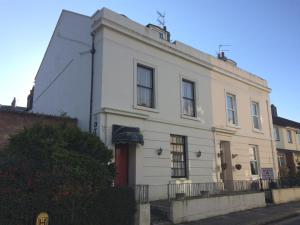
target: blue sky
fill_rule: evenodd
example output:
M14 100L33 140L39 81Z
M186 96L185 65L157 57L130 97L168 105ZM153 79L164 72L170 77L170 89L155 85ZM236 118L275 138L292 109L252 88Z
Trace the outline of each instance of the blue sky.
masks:
M98 9L106 7L125 15L131 19L145 25L149 23L157 24L157 10L166 12L166 24L173 40L178 40L210 54L215 55L219 44L225 44L232 45L228 48L227 56L235 60L239 67L264 78L268 80L269 86L272 90L271 97L271 102L277 106L279 115L300 122L300 91L300 0L294 0L180 0L153 0L149 1L135 0L130 1L120 0L28 0L0 0L1 29L0 42L0 104L11 104L12 98L16 96L18 105L26 106L26 98L34 82L34 78L62 9L66 9L87 15L91 15Z

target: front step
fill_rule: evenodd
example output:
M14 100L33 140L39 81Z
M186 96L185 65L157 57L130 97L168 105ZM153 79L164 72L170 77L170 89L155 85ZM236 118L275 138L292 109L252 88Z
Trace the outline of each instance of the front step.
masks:
M172 223L168 220L169 216L169 202L167 201L156 201L150 203L151 215L151 225L172 225Z

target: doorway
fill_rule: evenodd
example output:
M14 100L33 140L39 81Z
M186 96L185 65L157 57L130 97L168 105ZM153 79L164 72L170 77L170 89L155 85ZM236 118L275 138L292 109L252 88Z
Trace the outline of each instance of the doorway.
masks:
M129 145L127 144L117 144L115 148L115 165L116 169L115 186L119 187L128 186L128 172L129 152Z
M230 142L226 141L221 141L220 144L221 168L221 172L220 176L224 184L224 188L227 189L232 190L233 186L233 179L232 164L232 160L230 148Z

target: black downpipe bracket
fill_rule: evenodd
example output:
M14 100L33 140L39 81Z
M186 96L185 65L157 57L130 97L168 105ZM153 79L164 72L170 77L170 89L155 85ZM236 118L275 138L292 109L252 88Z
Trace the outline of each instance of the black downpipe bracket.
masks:
M89 133L92 133L92 118L93 102L93 88L94 72L94 55L96 51L95 48L94 44L95 38L95 34L93 33L91 33L92 39L92 47L90 51L91 55L91 77L90 94L90 107L89 124Z

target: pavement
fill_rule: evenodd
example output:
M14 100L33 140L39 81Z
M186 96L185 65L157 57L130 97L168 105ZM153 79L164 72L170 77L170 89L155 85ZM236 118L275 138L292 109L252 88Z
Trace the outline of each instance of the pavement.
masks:
M300 202L294 202L292 203L283 204L279 205L275 205L271 204L266 207L262 208L257 208L249 210L237 212L215 217L192 222L184 223L179 224L182 225L264 225L279 224L280 221L286 221L284 220L295 218L300 216ZM288 224L287 222L282 224Z

